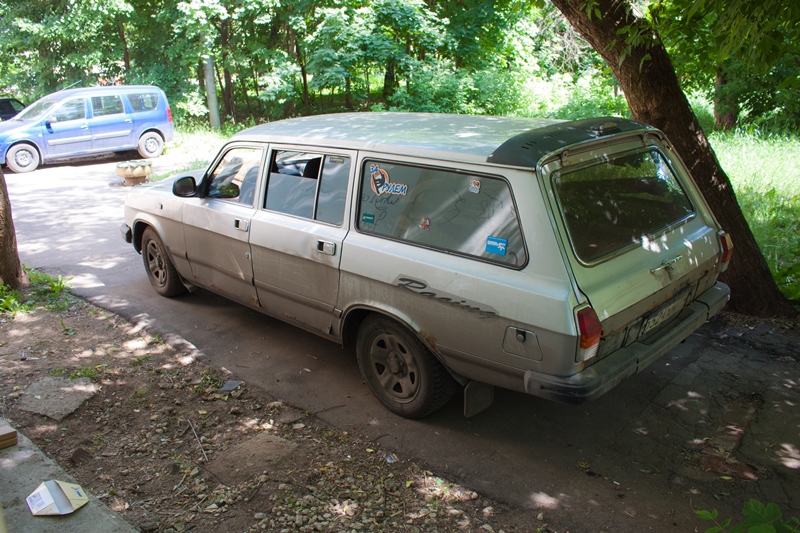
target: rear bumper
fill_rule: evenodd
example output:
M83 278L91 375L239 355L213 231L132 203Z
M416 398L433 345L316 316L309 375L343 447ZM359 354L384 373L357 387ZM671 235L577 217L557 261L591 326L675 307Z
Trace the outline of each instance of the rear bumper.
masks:
M581 403L597 398L614 387L625 378L642 370L683 341L710 318L721 310L729 299L730 287L718 281L714 286L702 294L681 312L676 322L655 339L650 339L646 342L636 342L627 347L621 348L612 354L575 375L566 377L553 376L532 371L524 372L524 387L526 393L552 400L568 403Z

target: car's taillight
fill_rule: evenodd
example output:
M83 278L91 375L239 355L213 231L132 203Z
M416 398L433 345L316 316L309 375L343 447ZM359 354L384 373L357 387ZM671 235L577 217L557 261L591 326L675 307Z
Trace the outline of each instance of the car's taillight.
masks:
M718 233L718 236L720 243L722 253L720 259L721 267L720 271L724 271L727 267L733 253L733 244L731 236L725 232L720 230Z
M170 107L167 107L167 114L168 122L171 123L173 121L171 109Z
M580 335L577 362L581 362L586 361L597 355L599 345L602 333L602 327L598 317L595 311L592 307L584 307L577 312L577 317L578 327Z

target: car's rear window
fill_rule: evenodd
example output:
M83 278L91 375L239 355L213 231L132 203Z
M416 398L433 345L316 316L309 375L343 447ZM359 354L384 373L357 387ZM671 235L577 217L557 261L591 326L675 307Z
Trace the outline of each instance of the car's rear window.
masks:
M646 240L689 218L694 212L690 201L664 156L657 151L651 150L610 159L575 170L566 169L552 175L553 185L573 249L581 262L589 264Z
M521 269L528 260L514 202L508 184L504 179L434 168L378 161L366 161L363 166L358 226L359 230L423 246L475 257Z
M143 112L155 110L158 105L158 93L154 92L148 92L144 93L133 93L126 95L127 98L134 112Z

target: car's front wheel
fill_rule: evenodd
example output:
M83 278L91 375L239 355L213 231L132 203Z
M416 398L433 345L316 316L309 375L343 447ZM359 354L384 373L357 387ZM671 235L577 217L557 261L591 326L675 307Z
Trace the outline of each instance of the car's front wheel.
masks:
M138 153L145 158L155 158L160 156L163 151L164 142L162 138L157 132L150 131L143 134L140 138L138 144Z
M407 418L421 418L439 409L449 401L455 390L456 383L444 367L415 335L398 323L379 315L372 315L364 320L359 329L357 341L357 355L361 373L372 392L391 412Z
M21 173L30 172L38 168L40 161L39 151L33 145L22 143L13 146L7 151L6 158L6 163L9 169L17 173Z
M186 291L178 273L168 255L164 245L157 233L152 228L148 228L143 232L142 243L142 258L151 284L158 293L166 297L173 297Z

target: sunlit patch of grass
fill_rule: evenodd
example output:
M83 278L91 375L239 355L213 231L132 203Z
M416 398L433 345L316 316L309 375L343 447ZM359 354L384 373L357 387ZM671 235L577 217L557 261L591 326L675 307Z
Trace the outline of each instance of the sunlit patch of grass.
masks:
M761 137L739 133L719 133L711 136L712 145L735 190L738 201L755 237L779 287L788 298L800 300L800 138L790 135Z

